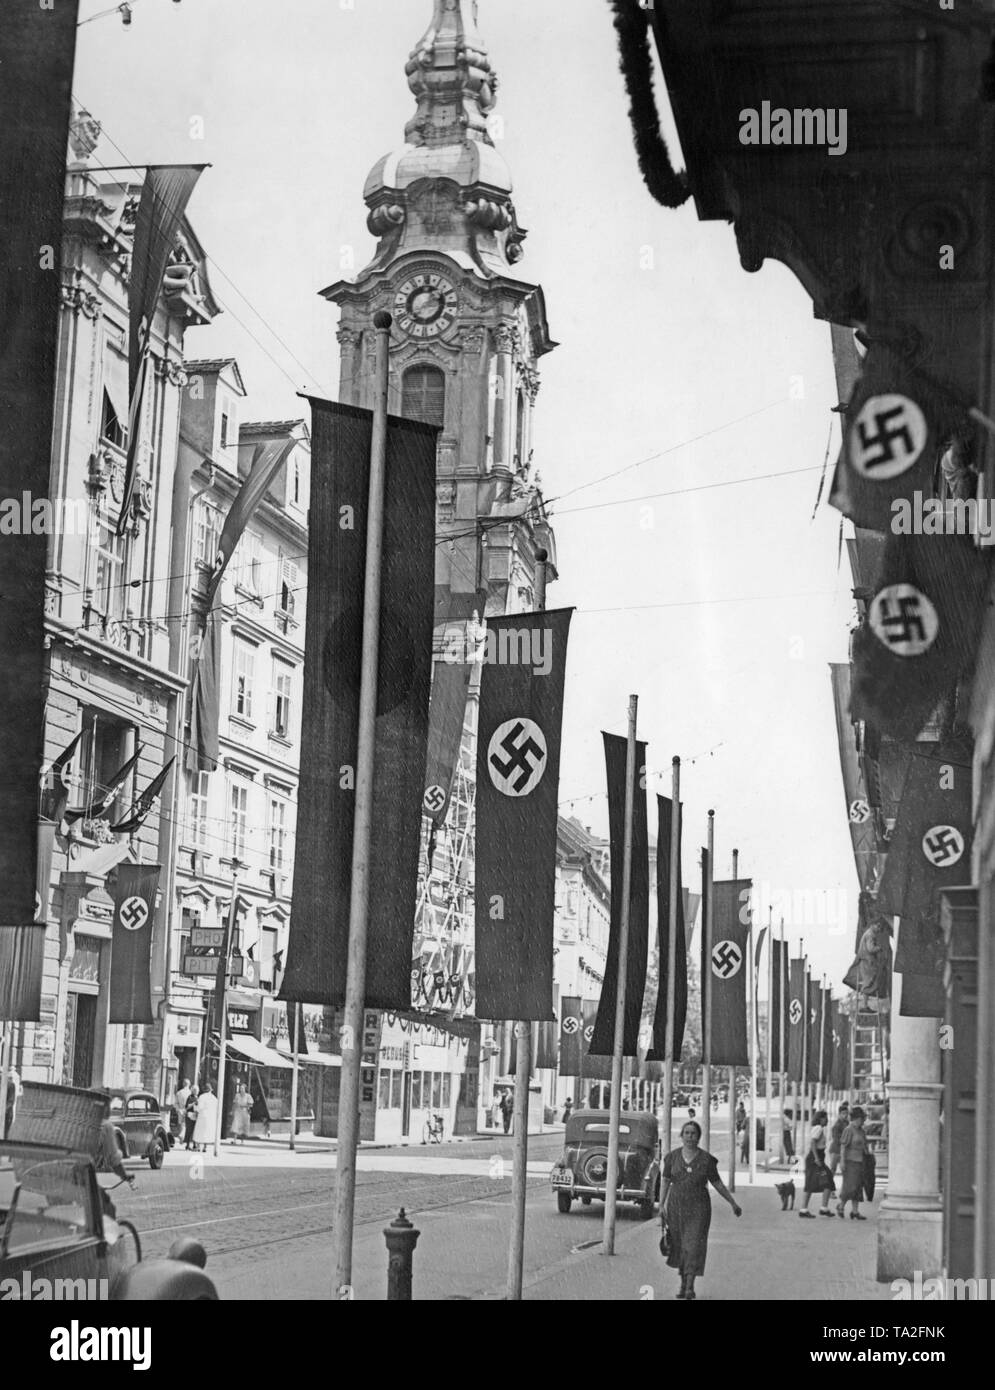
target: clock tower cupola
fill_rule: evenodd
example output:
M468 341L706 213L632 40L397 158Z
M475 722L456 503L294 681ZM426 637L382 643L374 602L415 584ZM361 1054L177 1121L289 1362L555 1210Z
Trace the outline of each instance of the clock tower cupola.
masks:
M322 293L340 307L341 401L372 407L375 357L374 313L385 308L392 316L390 410L441 425L437 465L438 585L455 593L486 589L488 614L532 607L536 550L547 549L550 559L549 579L555 578L555 554L533 463L532 420L539 384L538 359L557 345L550 338L542 289L517 277L526 233L517 221L508 167L496 144L501 127L494 113L498 79L477 28L477 0L434 0L431 24L408 58L405 73L417 107L405 128L405 145L377 161L366 182L367 227L378 243L372 261L353 279L336 282Z

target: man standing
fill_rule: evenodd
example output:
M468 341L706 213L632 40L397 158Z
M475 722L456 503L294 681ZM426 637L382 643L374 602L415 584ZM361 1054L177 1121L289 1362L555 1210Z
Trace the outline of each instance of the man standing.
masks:
M501 1100L501 1111L503 1120L504 1132L506 1134L510 1133L513 1115L514 1103L512 1092L506 1089Z
M828 1149L828 1159L831 1174L835 1175L839 1166L841 1158L841 1137L849 1122L849 1106L846 1101L840 1104L838 1117L832 1128Z
M7 1136L13 1122L17 1099L21 1093L21 1085L18 1072L11 1066L8 1073L6 1094L2 1099L3 1103L2 1108L4 1123L2 1134Z

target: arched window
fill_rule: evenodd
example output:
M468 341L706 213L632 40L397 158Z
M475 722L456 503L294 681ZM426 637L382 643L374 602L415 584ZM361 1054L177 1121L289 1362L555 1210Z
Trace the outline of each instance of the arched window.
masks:
M525 407L525 400L523 392L518 390L516 400L516 453L515 464L518 469L523 468L526 462L525 455L525 424L526 420Z
M403 376L402 416L442 427L444 421L445 395L445 378L442 370L434 366L416 365L406 370Z

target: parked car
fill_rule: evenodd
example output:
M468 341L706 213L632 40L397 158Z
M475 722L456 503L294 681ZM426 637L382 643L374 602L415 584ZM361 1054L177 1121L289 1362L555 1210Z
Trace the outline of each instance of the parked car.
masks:
M174 1243L167 1257L143 1262L139 1235L130 1222L113 1218L105 1208L110 1205L99 1186L94 1157L65 1147L8 1140L0 1143L0 1286L5 1296L27 1298L138 1301L217 1301L217 1290L203 1269L207 1258L200 1244L185 1238Z
M167 1119L163 1115L159 1103L153 1094L139 1089L118 1089L110 1091L110 1119L115 1131L120 1153L124 1159L147 1159L151 1168L158 1169L162 1167L165 1154L172 1145Z
M587 1206L593 1199L605 1200L607 1191L609 1112L605 1110L579 1110L570 1115L566 1125L563 1156L552 1169L551 1180L560 1213L569 1213L574 1199L578 1198ZM660 1189L660 1142L656 1117L648 1112L626 1111L621 1114L619 1133L619 1167L617 1197L618 1202L634 1203L643 1219L652 1218Z

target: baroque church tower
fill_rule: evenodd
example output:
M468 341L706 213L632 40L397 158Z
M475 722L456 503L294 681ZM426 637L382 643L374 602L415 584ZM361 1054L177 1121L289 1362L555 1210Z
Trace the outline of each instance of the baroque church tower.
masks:
M322 293L341 308L341 402L372 408L375 372L374 312L386 309L393 317L389 411L441 426L437 463L437 596L485 591L487 615L532 609L537 550L548 550L550 581L556 577L553 539L545 517L532 457L532 419L539 385L538 360L552 349L542 289L516 276L526 232L517 222L509 170L490 133L498 80L476 27L476 0L468 18L461 0L434 0L433 21L407 60L406 75L418 107L405 128L405 145L376 162L364 187L368 229L379 240L375 256L354 280L336 282Z

